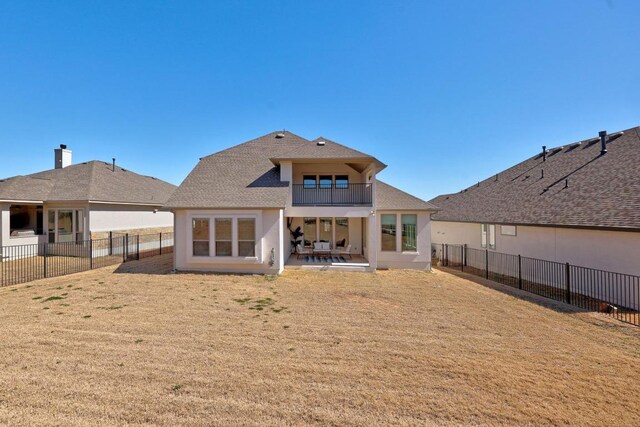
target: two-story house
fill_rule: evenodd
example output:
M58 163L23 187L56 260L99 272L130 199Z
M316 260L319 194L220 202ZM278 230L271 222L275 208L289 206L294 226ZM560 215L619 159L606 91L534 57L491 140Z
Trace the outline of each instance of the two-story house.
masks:
M288 132L275 132L202 158L164 207L174 212L175 244L174 262L176 270L275 274L282 272L286 265L302 267L335 268L358 268L371 271L378 268L430 269L430 216L436 209L433 205L377 180L376 175L387 166L374 157L324 138L308 140ZM303 233L295 244L298 233Z

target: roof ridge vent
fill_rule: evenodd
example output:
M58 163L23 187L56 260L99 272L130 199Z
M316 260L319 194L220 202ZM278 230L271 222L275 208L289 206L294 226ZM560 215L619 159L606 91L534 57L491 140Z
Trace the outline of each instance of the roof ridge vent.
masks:
M325 146L325 141L323 140L318 140L317 143L318 146Z

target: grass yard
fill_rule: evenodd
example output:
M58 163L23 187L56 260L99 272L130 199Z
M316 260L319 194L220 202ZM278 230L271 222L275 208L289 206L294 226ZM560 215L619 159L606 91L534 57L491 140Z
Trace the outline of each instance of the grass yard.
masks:
M281 277L169 274L171 257L163 256L102 269L0 289L0 424L14 425L334 425L640 425L640 329L595 314L576 312L558 304L546 306L442 272L381 271L376 274L296 271L288 271Z

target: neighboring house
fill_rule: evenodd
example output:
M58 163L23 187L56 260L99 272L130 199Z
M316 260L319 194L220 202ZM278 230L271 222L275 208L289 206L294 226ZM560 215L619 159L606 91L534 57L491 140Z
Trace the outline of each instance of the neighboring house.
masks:
M173 185L155 178L136 174L115 165L99 161L93 161L72 165L71 151L62 144L59 149L55 149L55 169L0 180L0 246L12 246L42 243L78 242L92 238L106 237L109 231L136 232L172 230L173 222L172 213L159 210L175 189Z
M608 135L600 131L600 136L550 149L543 148L541 153L458 193L440 196L432 200L440 209L432 218L432 239L434 243L466 244L470 247L560 262L640 276L640 127Z
M174 211L175 227L174 267L178 270L280 274L287 262L304 263L305 258L310 261L328 259L306 255L301 258L293 253L292 232L299 228L304 233L297 250L310 255L323 241L328 249L352 255L355 264L367 270L379 268L430 269L430 215L435 210L434 206L377 180L375 175L387 167L374 157L323 138L310 141L288 132L275 132L203 158L171 197L165 207Z

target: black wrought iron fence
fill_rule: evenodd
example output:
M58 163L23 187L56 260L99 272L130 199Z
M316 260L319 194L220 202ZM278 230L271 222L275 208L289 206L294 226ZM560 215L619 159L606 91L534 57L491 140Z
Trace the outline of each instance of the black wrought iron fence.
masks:
M155 233L143 235L120 235L110 234L109 238L88 240L79 242L47 243L24 245L0 246L0 287L22 283L40 279L65 275L103 267L141 258L160 255L173 252L174 237L172 233Z
M538 295L573 305L584 309L602 312L622 321L640 326L640 276L626 274L595 269L516 255L469 248L464 245L432 244L433 262L445 267L453 268Z

